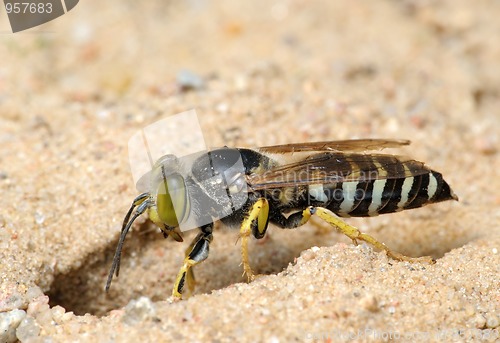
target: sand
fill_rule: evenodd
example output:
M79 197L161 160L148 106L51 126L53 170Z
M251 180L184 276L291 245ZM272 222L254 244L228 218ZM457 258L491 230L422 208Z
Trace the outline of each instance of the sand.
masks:
M187 341L191 342L436 341L498 341L500 337L500 199L499 192L500 76L499 5L498 1L364 1L234 3L230 2L142 3L129 1L81 2L68 14L29 32L9 34L5 15L1 20L0 59L0 340L30 342L86 342ZM195 232L186 232L184 244L165 238L142 216L126 239L121 271L106 295L104 287L124 215L137 193L131 177L127 151L128 138L147 125L192 108L197 111L208 146L258 146L296 142L374 137L412 139L411 147L391 151L420 159L443 174L461 200L373 218L347 220L399 252L412 256L430 255L438 261L434 265L397 262L364 243L356 246L316 218L301 229L284 231L271 226L265 239L249 244L252 268L263 276L248 284L242 276L238 230L216 226L209 259L195 269L198 284L194 295L184 301L175 301L169 296L186 247Z

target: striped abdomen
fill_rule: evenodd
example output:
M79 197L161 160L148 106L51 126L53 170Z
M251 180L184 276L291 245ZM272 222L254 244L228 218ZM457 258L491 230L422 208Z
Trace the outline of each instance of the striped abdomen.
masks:
M309 194L314 201L324 202L322 206L326 207L338 215L344 217L366 217L420 207L429 204L457 198L440 173L429 169L419 162L413 161L400 161L394 156L379 156L369 161L357 162L356 170L379 173L372 177L360 177L358 181L349 181L320 185L309 185Z

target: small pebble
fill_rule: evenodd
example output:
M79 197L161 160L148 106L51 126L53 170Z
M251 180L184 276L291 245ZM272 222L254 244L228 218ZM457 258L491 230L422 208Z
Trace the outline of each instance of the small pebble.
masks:
M248 89L248 79L243 75L239 75L235 77L234 82L234 86L236 90L240 91L244 91Z
M48 309L49 308L48 304L49 300L48 296L42 295L35 298L30 302L28 306L27 313L31 316L36 317L39 313Z
M36 210L34 216L36 224L41 225L45 220L45 215L42 213Z
M0 300L0 312L4 312L16 309L23 307L23 298L20 294L16 293L15 293L5 298L7 299Z
M181 91L185 91L196 90L202 89L204 86L204 80L198 75L188 70L181 70L177 75L176 80L177 84Z
M497 143L491 138L486 138L482 137L482 138L476 140L475 144L478 151L479 152L484 155L493 155L497 153L498 152Z
M40 310L35 317L38 324L43 327L47 327L51 325L52 323L52 313L48 304L45 304L40 307Z
M229 111L229 107L228 103L222 102L224 103L219 103L216 107L216 111L222 114L228 113Z
M485 327L486 323L486 319L483 315L479 314L477 314L474 318L473 320L475 328L480 329L486 328Z
M316 251L320 250L318 249L320 248L314 247L312 248L307 250L301 253L301 257L302 257L304 261L308 261L312 260L317 257ZM317 250L314 250L314 248L317 248Z
M500 325L500 321L498 317L494 314L488 314L486 317L486 327L493 329L498 328Z
M193 319L193 313L190 311L186 311L185 310L184 315L182 319L184 321L192 321Z
M33 317L28 316L23 319L19 325L16 331L17 340L18 339L22 342L24 342L39 336L40 332L40 328L36 323Z
M72 319L73 319L74 315L74 313L70 311L71 312L67 312L62 315L61 320L62 322L66 322Z
M132 325L138 322L146 320L153 317L156 313L156 309L154 303L147 297L141 297L136 300L132 300L126 305L125 309L125 313L122 319L124 323Z
M16 335L16 329L20 324L23 319L26 315L26 311L16 309L8 312L0 313L0 342L5 343L15 342L17 340Z
M52 316L53 320L57 322L61 322L65 313L65 309L62 307L58 305L56 305L51 309L52 313Z
M360 305L365 309L371 312L376 312L379 310L378 303L378 302L375 296L370 294L367 295L360 299Z
M37 286L31 286L27 291L26 295L28 299L29 302L33 301L36 298L43 295L43 293L41 289Z

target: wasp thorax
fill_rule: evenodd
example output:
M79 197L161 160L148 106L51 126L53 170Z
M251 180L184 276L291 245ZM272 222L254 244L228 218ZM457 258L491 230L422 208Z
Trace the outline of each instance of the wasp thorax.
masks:
M164 177L158 185L156 197L156 203L158 215L161 221L166 225L170 227L176 227L185 220L189 211L190 202L184 178L179 173L174 173L165 177Z

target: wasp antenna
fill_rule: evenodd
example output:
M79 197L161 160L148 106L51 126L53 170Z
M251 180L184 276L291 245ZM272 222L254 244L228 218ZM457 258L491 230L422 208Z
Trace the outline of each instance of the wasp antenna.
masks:
M125 217L122 225L122 229L121 231L123 232L126 226L126 225L129 221L131 215L134 209L142 203L148 198L149 194L150 193L142 193L133 200L132 204Z
M148 193L143 193L134 199L133 203L126 216L123 224L120 236L113 260L107 280L105 289L108 293L115 270L117 278L119 274L121 255L122 249L124 242L125 238L133 223L139 216L143 214L150 205L150 203L146 200L148 197ZM130 220L130 217L135 208L136 211Z

